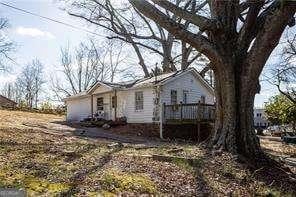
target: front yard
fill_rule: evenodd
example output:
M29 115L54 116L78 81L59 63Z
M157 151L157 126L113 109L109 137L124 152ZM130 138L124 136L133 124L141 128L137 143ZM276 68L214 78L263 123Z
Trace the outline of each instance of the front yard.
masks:
M262 195L295 195L295 180L279 176L271 169L261 168L255 171L248 170L244 165L237 163L231 155L224 153L217 155L213 155L203 148L195 144L164 142L149 146L145 143L141 144L126 143L121 146L108 139L97 139L74 135L75 128L65 127L62 116L0 110L0 188L12 187L26 189L30 196L42 195L47 196L57 195L68 196L95 196L99 195L110 196L117 194L135 195L142 194L154 194L163 195L168 194L188 196L201 195L219 196L230 195L239 196ZM296 147L292 145L284 145L279 142L271 142L267 139L262 139L262 143L267 152L288 155L295 155ZM262 177L267 173L271 177Z

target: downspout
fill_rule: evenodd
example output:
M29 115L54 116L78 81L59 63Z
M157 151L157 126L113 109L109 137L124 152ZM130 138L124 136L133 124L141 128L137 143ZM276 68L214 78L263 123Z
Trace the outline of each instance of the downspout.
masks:
M93 108L93 94L91 94L91 117L93 118L94 117Z
M114 102L114 108L115 120L116 122L117 116L117 91L115 88L115 93L114 97L115 95Z

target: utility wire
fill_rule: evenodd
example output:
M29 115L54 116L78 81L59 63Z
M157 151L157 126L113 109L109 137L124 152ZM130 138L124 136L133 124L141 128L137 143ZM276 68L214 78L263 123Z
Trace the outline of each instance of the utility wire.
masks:
M106 36L87 30L83 28L79 27L66 23L62 21L51 18L37 14L30 11L28 11L24 9L16 7L6 3L0 2L1 5L5 6L18 11L37 17L48 20L49 21L57 23L62 25L67 26L74 29L83 31L87 33L92 34L97 36L106 38ZM289 41L281 41L283 42L279 42L279 44L289 43L287 42ZM276 55L271 55L271 57L279 56L282 54L274 54Z
M38 17L44 19L49 20L49 21L64 25L65 26L66 26L70 27L74 29L83 31L97 36L104 37L104 38L107 36L101 35L99 34L85 29L80 27L75 26L55 19L44 16L28 11L24 9L19 8L8 4L6 3L0 2L1 5L8 7L12 9L17 10L24 13Z
M72 28L74 29L81 30L88 33L93 34L97 36L103 37L106 38L106 36L102 35L99 34L85 29L80 27L75 26L55 19L40 15L24 9L16 7L6 3L0 2L1 5L8 7L12 9L17 10L21 12L35 16L41 18L48 20L52 22L58 23ZM279 44L283 44L289 42L287 41L281 41L283 42L279 42Z

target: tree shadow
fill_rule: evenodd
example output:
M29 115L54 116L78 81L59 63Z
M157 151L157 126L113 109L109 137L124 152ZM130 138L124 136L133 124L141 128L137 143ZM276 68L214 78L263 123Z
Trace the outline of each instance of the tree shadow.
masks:
M252 173L252 176L258 181L262 182L266 185L273 188L280 192L285 193L289 193L293 195L296 195L295 184L296 186L296 174L292 172L290 168L283 165L285 164L277 161L267 155L266 156L267 159L260 162L256 163L255 167L250 165L249 169Z
M190 162L188 163L194 168L196 177L196 183L197 187L196 192L198 196L221 195L230 195L235 194L237 188L232 189L229 184L229 188L225 187L225 183L234 184L244 189L247 195L260 195L260 192L268 193L274 191L279 193L282 195L286 195L296 196L295 184L296 186L296 174L291 171L288 167L284 167L283 164L276 161L270 158L261 163L256 163L256 165L251 165L248 163L238 162L234 159L229 161L232 162L231 167L227 167L225 161L219 156L213 156L210 150L206 150L206 152L204 156L199 159L203 162L197 164ZM215 184L215 175L218 175L217 178L219 177L218 184L222 183L223 187L226 190L217 189ZM254 186L259 184L263 184L264 188L262 190L254 188ZM246 170L247 174L243 176L240 175L241 170ZM211 175L204 172L206 171L211 171ZM222 159L220 163L216 163L218 159Z
M98 170L102 169L112 158L112 156L113 154L122 150L122 147L117 147L113 149L105 154L101 157L95 161L96 165L89 166L85 165L85 167L74 174L69 180L69 181L71 184L71 185L70 189L66 192L60 195L63 196L72 196L78 193L79 191L79 185L85 180L87 176L93 173Z

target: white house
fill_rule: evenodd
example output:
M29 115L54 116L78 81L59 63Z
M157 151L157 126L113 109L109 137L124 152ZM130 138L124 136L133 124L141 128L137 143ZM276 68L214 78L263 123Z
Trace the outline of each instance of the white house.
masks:
M267 119L265 112L266 111L262 108L255 108L254 111L254 126L257 128L262 127L260 128L265 128L269 126L270 124L270 123Z
M98 82L88 90L69 97L65 99L67 107L67 121L79 121L90 116L98 111L102 112L105 119L113 120L119 117L126 117L128 123L154 123L160 121L162 103L173 104L181 102L186 103L196 103L199 101L211 104L214 104L214 90L199 74L193 67L184 71L180 71L163 74L155 77L150 77L137 80L119 83Z

